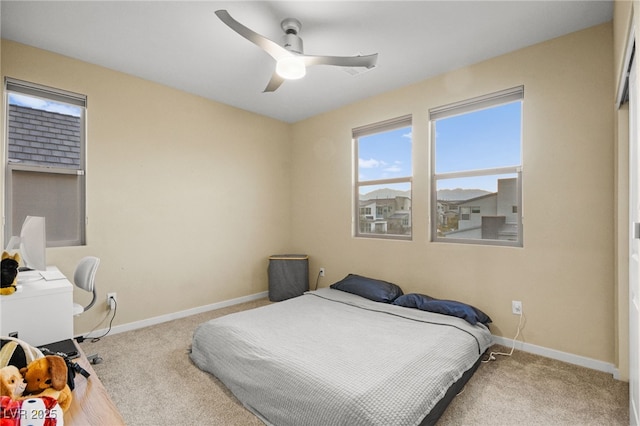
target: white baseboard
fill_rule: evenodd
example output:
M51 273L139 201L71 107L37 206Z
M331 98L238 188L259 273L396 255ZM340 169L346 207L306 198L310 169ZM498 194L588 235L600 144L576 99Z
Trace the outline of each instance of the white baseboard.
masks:
M266 290L265 292L258 293L211 304L181 311L133 322L115 326L111 328L110 334L116 334L134 330L190 316L247 302L256 300L267 297L268 293ZM106 333L108 329L106 328L99 330L95 330L85 338L90 338L94 336L100 336Z
M515 341L515 349L534 354L557 360L607 373L612 374L615 379L620 380L620 375L619 371L614 364L586 357L552 349L519 341ZM511 348L514 344L514 340L500 336L493 335L493 343L502 345Z
M268 291L263 292L211 304L199 307L181 311L120 325L114 326L108 334L115 334L130 331L194 315L267 297ZM613 364L602 361L519 341L515 341L515 349L584 367L611 374L615 378L619 380L620 375L618 370ZM513 339L493 335L493 343L502 345L510 348L514 343ZM99 330L94 330L90 335L97 336L107 333L107 328Z

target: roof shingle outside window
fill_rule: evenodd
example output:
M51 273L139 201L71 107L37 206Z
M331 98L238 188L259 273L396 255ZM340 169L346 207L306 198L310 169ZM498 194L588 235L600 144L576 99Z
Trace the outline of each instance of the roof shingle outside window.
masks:
M80 146L81 142L80 117L51 112L15 105L9 105L9 162L50 167L58 167L80 169Z

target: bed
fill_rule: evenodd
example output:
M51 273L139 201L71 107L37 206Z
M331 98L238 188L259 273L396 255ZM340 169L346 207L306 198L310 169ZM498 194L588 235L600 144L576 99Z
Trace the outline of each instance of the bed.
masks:
M266 424L279 426L294 425L426 425L435 423L453 397L459 392L478 366L483 354L491 344L491 335L486 325L479 323L473 325L465 319L377 301L335 288L322 288L291 299L214 319L199 325L194 332L190 357L196 365L220 379L245 406Z

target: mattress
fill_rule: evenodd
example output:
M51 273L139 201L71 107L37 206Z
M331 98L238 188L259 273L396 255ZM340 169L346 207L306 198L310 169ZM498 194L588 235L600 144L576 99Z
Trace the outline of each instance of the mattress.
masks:
M198 367L218 377L246 407L268 425L385 425L419 425L434 418L428 415L454 385L468 379L485 350L491 345L491 334L486 326L479 324L474 326L459 318L372 301L356 295L328 288L323 288L292 299L214 319L198 326L193 335L191 358Z

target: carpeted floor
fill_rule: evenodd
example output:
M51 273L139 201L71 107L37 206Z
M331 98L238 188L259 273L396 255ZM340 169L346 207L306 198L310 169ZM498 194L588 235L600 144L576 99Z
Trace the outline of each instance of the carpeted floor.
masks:
M267 304L268 300L262 299L137 330L108 336L94 343L87 340L80 345L87 354L98 352L105 361L93 367L129 426L148 425L263 425L261 421L245 409L215 377L198 369L191 362L188 353L194 328L200 323L222 315ZM608 374L517 351L510 357L500 357L495 361L482 364L465 388L452 402L437 425L629 425L628 384L614 379Z

